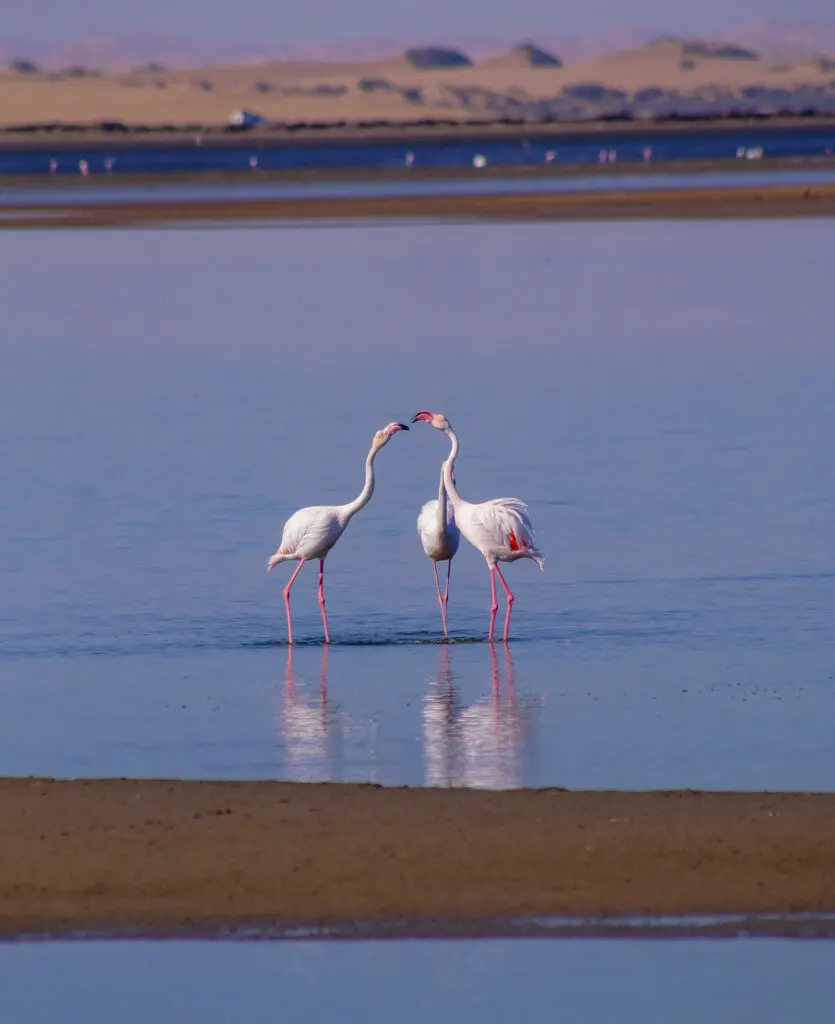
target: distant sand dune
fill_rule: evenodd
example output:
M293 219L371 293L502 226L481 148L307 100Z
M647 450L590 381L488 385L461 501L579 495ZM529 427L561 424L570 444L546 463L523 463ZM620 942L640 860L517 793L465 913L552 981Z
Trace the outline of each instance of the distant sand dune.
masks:
M588 119L626 111L637 117L672 112L721 113L742 98L752 110L763 104L767 111L810 107L835 114L835 62L828 59L775 64L736 47L723 47L698 41L664 40L645 47L565 67L548 62L550 55L528 45L469 65L424 67L402 55L380 60L334 63L316 61L251 63L212 68L166 70L152 69L88 76L7 70L0 73L0 117L4 126L48 122L91 123L110 119L127 123L226 124L233 110L243 108L278 121L354 122L368 120L464 119L477 113L528 118ZM645 96L635 107L635 95L656 89L655 106ZM417 62L432 64L432 50L424 47ZM597 98L589 86L599 86Z

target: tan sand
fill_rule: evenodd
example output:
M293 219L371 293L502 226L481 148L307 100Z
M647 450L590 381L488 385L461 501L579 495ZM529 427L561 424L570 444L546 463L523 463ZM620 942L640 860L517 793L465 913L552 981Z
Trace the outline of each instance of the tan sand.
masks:
M564 87L593 83L630 92L651 87L687 92L707 88L739 90L747 85L778 89L829 86L834 74L811 62L777 63L766 61L687 57L682 43L672 41L565 67L533 67L509 59L488 60L470 67L422 70L412 67L399 55L390 59L348 63L290 62L179 70L114 72L83 78L38 73L0 72L0 126L50 122L89 123L110 119L135 124L226 124L233 109L248 108L268 118L289 121L348 121L441 118L463 121L473 116L472 103L462 106L456 90L479 89L502 96L532 101L556 96ZM391 87L379 87L382 79Z
M589 191L464 196L374 197L285 200L236 200L85 204L81 190L76 201L45 206L29 205L0 206L0 227L98 227L200 222L420 218L424 219L537 220L749 218L835 215L835 185L795 186L767 186L757 187L616 191L609 192Z
M835 795L673 792L571 792L554 789L497 792L383 788L365 785L250 782L233 783L138 780L56 781L37 779L0 779L0 934L135 930L154 935L252 925L328 925L348 927L359 920L394 930L404 919L421 932L441 934L466 922L476 932L499 919L549 915L624 915L743 914L835 911Z

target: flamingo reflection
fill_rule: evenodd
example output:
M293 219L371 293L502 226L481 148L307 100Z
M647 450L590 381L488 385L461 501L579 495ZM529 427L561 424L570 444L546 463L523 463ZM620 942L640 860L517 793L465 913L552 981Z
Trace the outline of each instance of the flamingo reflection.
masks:
M456 740L457 718L460 711L460 701L454 686L451 668L450 645L443 644L439 646L439 663L436 677L430 681L429 689L424 702L424 736L427 786L453 786L458 773L458 745Z
M324 644L320 669L319 694L315 695L305 691L295 680L293 668L293 647L289 646L284 681L284 690L278 725L283 740L285 771L293 779L303 781L322 781L341 777L338 764L342 737L341 710L329 702L327 676L329 648Z
M526 720L516 696L513 658L508 645L504 645L505 683L502 687L498 655L494 645L489 645L491 668L491 694L466 707L462 707L451 666L451 646L440 645L438 673L431 682L424 704L424 724L426 784L430 786L484 788L514 788L523 785L523 763Z

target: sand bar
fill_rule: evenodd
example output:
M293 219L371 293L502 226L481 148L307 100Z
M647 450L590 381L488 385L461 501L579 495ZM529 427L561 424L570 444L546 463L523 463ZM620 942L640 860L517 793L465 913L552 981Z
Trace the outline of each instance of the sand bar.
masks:
M560 220L802 217L835 215L835 185L758 186L720 188L551 192L515 194L338 197L303 199L240 199L86 203L81 198L45 205L0 203L0 227L100 227L217 222L324 220L328 221L414 219L437 220L445 219L511 221Z
M497 792L392 788L353 784L123 780L60 781L37 779L0 779L0 934L9 937L26 934L123 933L158 935L209 933L245 926L329 926L347 931L358 921L382 934L407 928L420 935L493 930L499 921L544 915L827 914L835 911L835 794L679 792L586 792L552 789Z

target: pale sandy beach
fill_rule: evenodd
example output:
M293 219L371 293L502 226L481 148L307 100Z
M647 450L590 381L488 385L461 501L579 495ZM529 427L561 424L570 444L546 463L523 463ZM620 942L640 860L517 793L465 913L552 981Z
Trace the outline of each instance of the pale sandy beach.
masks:
M312 925L349 929L359 922L382 934L405 926L422 934L499 929L501 920L549 916L835 913L835 795L801 793L579 792L551 789L502 792L389 788L351 784L145 780L56 781L44 779L0 780L4 840L0 854L0 933L7 935L126 931L160 935L255 925L265 927Z

